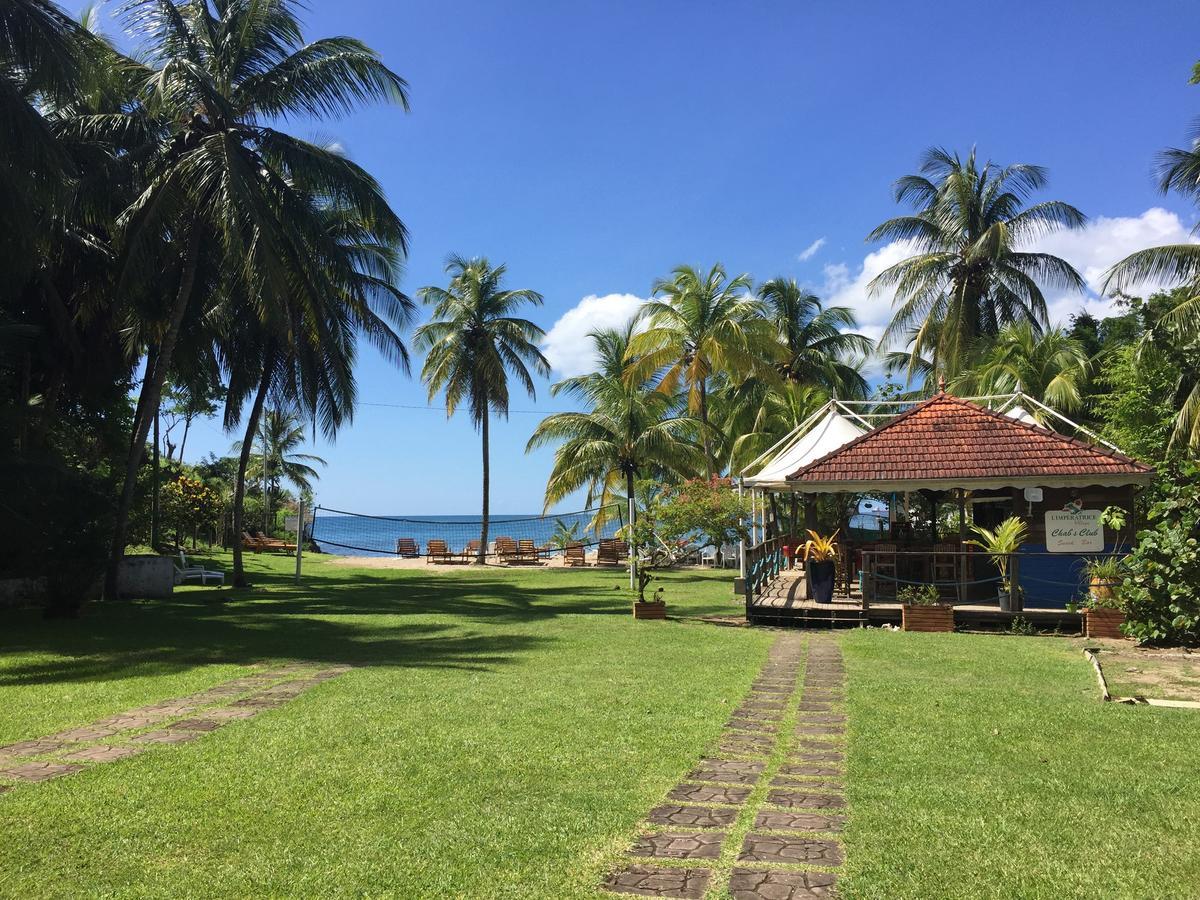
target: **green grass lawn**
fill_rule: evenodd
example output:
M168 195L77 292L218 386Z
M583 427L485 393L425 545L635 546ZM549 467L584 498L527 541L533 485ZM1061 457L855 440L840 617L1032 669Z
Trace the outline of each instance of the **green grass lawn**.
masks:
M170 601L98 605L78 622L44 622L33 612L0 612L0 743L37 736L234 678L256 662L295 659L362 665L279 708L179 747L164 747L46 784L21 786L0 797L0 896L223 896L586 897L629 844L640 821L710 745L763 661L773 633L685 622L633 623L619 571L367 571L309 559L303 588L290 584L291 560L250 557L259 588L244 592L189 588ZM850 684L848 861L841 889L845 897L1014 896L1194 897L1200 880L1200 811L1195 764L1200 714L1101 704L1090 667L1072 640L979 635L911 635L872 630L841 633ZM672 612L688 615L733 612L728 573L687 572L664 579Z
M34 612L0 613L0 743L36 736L227 680L257 661L298 659L365 664L274 711L233 724L184 747L165 747L50 783L18 787L0 798L0 895L204 895L589 896L606 860L712 739L764 660L769 633L682 623L634 623L619 572L554 570L433 573L346 569L310 558L303 589L289 584L290 559L250 558L262 587L221 605L204 601L230 591L187 589L170 602L123 603L93 608L77 623L45 623ZM729 572L670 575L665 586L675 612L694 614L732 610Z
M843 639L849 677L849 873L841 885L847 897L1196 897L1200 890L1200 778L1196 768L1200 715L1190 711L1102 704L1094 674L1074 640L984 635L921 635L873 631L848 633Z

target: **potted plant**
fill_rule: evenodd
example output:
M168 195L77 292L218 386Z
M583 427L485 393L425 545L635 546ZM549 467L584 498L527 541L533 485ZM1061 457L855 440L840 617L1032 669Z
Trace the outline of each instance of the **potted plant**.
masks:
M818 603L831 603L834 589L838 548L836 541L838 531L826 538L814 531L808 530L809 539L804 546L804 555L812 598Z
M1126 574L1124 560L1121 554L1122 542L1118 541L1112 553L1088 560L1083 567L1088 579L1088 594L1082 605L1083 622L1085 635L1089 637L1119 639L1124 637L1121 627L1125 623L1126 615L1118 594L1118 587ZM1111 506L1102 511L1101 524L1119 532L1125 525L1125 512L1118 507Z
M951 605L942 603L939 593L935 585L908 585L897 591L897 598L902 607L902 630L918 632L952 632L954 628L954 611Z
M998 596L1000 611L1013 612L1012 587L1009 578L1009 564L1012 554L1016 553L1028 537L1028 527L1024 521L1016 517L1010 517L991 530L973 523L970 527L980 538L966 542L982 549L990 558L999 571L1000 581Z
M666 604L663 597L664 589L659 587L648 601L644 592L654 579L656 568L661 562L661 557L653 552L653 548L661 544L660 525L661 506L657 499L651 499L640 512L633 526L626 525L619 533L631 543L631 553L636 554L636 593L633 604L633 617L639 620L666 620Z

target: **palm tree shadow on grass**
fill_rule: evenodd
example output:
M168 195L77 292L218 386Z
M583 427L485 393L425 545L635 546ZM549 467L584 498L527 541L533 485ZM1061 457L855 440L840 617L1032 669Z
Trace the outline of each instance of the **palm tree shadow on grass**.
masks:
M204 665L253 663L265 660L297 660L406 668L439 668L486 672L554 642L550 636L479 631L474 624L516 625L546 621L565 614L629 615L625 594L603 586L525 586L498 578L411 577L400 579L361 574L314 578L308 585L292 586L285 575L257 573L258 583L271 591L234 592L226 588L186 591L169 600L118 602L96 607L76 622L45 622L32 610L9 612L9 651L56 655L54 659L0 669L0 686L169 674ZM436 617L439 621L411 621L416 616Z

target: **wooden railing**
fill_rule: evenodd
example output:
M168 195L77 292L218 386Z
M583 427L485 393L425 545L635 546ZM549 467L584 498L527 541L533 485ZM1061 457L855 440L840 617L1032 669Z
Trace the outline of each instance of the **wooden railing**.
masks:
M784 536L778 536L746 549L745 597L747 608L753 606L755 599L763 594L763 589L773 580L784 567L786 562L783 552L784 545L789 543L790 539Z

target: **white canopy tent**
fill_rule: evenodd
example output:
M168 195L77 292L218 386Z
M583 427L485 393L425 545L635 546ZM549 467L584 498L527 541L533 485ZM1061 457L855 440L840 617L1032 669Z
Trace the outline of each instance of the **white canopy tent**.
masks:
M749 469L767 457L756 474L743 478L745 486L754 489L788 490L786 477L806 465L829 454L865 433L867 429L852 421L831 402L807 422L803 423L786 438L758 459ZM812 418L818 418L813 425Z

